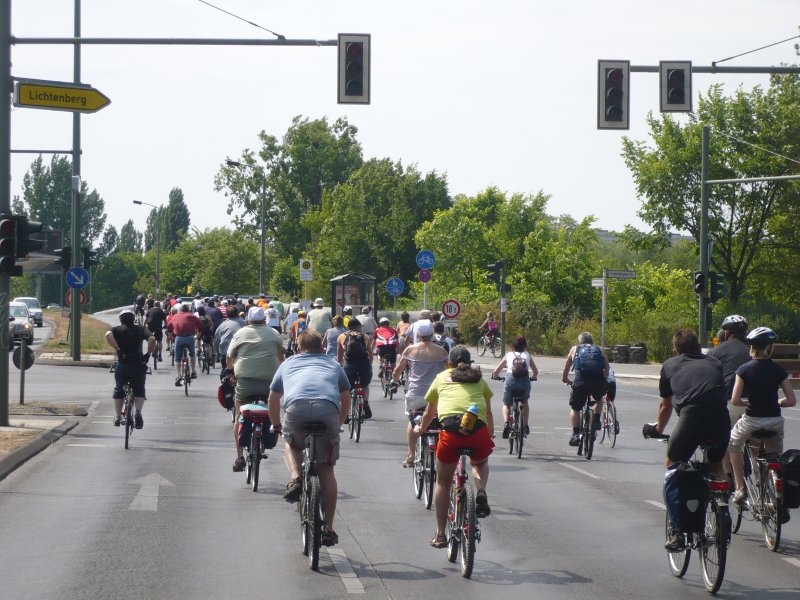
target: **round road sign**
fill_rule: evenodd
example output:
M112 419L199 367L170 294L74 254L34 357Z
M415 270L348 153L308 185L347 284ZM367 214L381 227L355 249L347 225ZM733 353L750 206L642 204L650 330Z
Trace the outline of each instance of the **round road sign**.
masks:
M25 359L25 370L29 369L33 365L35 360L35 356L33 350L28 346L26 346ZM21 361L22 348L20 346L15 348L12 357L13 363L16 368L20 369Z
M72 290L68 289L65 296L65 302L66 306L71 306L71 302ZM86 301L86 293L84 290L80 290L80 304L81 306L85 305Z
M416 257L416 263L419 268L424 270L428 270L432 269L435 263L435 257L432 251L428 250L421 250Z
M430 270L426 269L422 269L419 273L419 279L421 282L426 283L430 280L432 275Z
M446 301L442 304L442 313L446 318L453 319L457 317L460 313L461 308L459 303L455 299L451 299Z

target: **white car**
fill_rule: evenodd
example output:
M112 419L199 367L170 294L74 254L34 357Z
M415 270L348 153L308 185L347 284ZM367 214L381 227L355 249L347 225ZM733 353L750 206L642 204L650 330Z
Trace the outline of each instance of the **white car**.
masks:
M29 345L33 344L34 338L33 328L27 306L21 302L9 302L9 330L11 341L10 346L13 347L14 343L25 339Z
M40 302L36 297L18 297L13 299L14 302L23 302L28 308L29 313L34 322L37 327L43 327L43 314Z

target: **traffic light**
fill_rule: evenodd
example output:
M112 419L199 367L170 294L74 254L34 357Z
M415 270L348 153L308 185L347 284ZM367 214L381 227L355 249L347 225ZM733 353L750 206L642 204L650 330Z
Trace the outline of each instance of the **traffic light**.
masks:
M629 83L630 61L621 61L599 60L598 65L598 129L629 129L629 106L630 102Z
M22 258L26 257L32 252L41 249L44 245L44 241L39 239L34 239L29 236L41 232L43 227L42 223L31 221L24 215L14 215L14 219L16 226L16 258Z
M339 34L338 39L338 104L370 104L370 34Z
M704 298L707 294L706 279L705 274L701 271L694 271L692 275L693 281L693 289L695 294L699 294Z
M97 252L88 247L82 247L83 263L83 268L88 270L92 266L97 264L100 262L96 256Z
M495 284L496 289L500 291L503 279L503 272L505 264L505 260L498 260L497 262L486 265L489 272L487 275L487 279Z
M71 247L65 247L54 250L54 254L59 257L54 263L60 266L65 270L67 270L72 266L71 263L72 258L71 253Z
M660 92L660 112L692 112L692 72L691 61L660 61L659 66Z
M16 265L15 259L16 249L16 225L12 214L0 214L0 275L13 276L21 276L22 272L22 267Z
M727 293L723 274L712 272L709 273L710 281L710 301L713 303L721 299L726 297Z

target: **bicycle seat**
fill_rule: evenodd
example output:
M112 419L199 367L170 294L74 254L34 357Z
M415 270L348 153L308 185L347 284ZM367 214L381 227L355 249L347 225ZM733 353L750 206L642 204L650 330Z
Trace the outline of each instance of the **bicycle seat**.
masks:
M319 435L323 433L328 429L326 423L320 422L307 422L303 424L303 429L304 433L311 435Z
M258 394L254 395L249 395L246 397L247 403L258 403L267 404L267 396L263 394Z
M465 447L459 449L459 455L462 456L471 456L471 455L475 450L475 448L469 448Z
M706 441L699 444L698 445L699 449L703 451L706 451L720 447L718 446L720 445L712 441Z
M759 439L763 440L772 438L776 436L776 431L763 430L757 430L751 433L750 437Z

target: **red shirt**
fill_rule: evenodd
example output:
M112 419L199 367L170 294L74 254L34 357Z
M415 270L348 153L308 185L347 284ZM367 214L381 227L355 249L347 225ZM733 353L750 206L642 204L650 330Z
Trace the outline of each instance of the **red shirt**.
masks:
M172 317L167 326L168 330L172 331L175 336L189 336L203 331L203 325L199 318L194 314L190 312L180 312Z
M381 347L385 345L390 346L394 346L398 344L398 335L396 330L389 326L381 326L375 330L376 347Z

